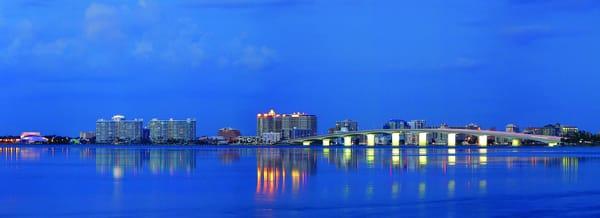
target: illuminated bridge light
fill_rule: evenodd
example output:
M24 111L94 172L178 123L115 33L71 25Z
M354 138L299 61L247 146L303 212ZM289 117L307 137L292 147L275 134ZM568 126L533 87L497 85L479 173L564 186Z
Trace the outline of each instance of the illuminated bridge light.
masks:
M401 131L404 133L408 133L417 134L418 138L418 145L423 146L428 145L429 141L428 137L430 133L443 134L447 134L448 138L448 145L452 147L455 143L456 135L460 134L477 136L480 146L488 146L488 136L493 137L508 138L513 139L513 145L520 145L520 140L528 140L546 143L550 146L557 146L561 141L561 137L540 135L526 134L522 133L499 131L463 129L454 129L440 128L438 129L406 129ZM371 138L370 134L374 135L374 131L378 134L390 134L392 138L392 146L399 146L401 133L397 130L385 129L375 129L373 130L368 130L356 131L351 134L356 135L362 135ZM344 138L344 145L348 146L352 145L352 136L346 136L334 133L320 136L314 136L303 138L299 138L287 141L289 143L301 143L307 140L314 141L335 138ZM367 144L370 145L375 144L368 141ZM269 114L264 114L261 116L269 116Z

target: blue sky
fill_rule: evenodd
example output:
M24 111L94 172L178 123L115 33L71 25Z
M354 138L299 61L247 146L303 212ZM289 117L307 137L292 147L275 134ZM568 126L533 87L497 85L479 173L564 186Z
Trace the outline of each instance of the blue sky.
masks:
M456 0L408 1L386 0L231 0L116 1L18 0L0 2L0 91L3 103L0 109L0 134L16 134L30 129L50 134L76 135L80 130L93 130L95 120L120 113L132 118L198 118L198 135L213 135L218 128L232 126L247 134L254 134L256 114L272 108L282 112L301 111L319 115L319 130L324 131L337 120L348 118L358 120L362 128L378 128L387 119L425 119L436 125L443 121L455 126L475 122L485 127L501 128L507 123L516 123L524 127L558 122L576 125L592 131L600 130L597 118L600 113L600 61L600 29L596 27L600 18L600 1L522 0L492 1Z

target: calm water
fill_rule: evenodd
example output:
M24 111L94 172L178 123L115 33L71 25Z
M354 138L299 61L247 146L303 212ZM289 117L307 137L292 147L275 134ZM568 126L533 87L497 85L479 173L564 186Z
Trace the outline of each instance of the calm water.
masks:
M476 147L429 147L425 149L414 147L395 149L390 147L354 148L333 147L329 148L283 147L274 148L238 147L184 147L38 146L16 147L0 146L0 217L23 217L61 216L82 217L124 217L247 216L269 217L344 216L463 217L477 217L532 216L536 217L569 216L600 217L600 148L487 147L483 149Z

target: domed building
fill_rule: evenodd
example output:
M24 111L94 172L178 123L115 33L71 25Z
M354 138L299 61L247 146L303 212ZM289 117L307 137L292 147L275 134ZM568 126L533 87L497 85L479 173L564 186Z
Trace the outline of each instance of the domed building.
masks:
M48 139L44 137L42 137L40 132L24 132L20 135L20 139L19 142L25 144L38 144L47 143L48 141Z

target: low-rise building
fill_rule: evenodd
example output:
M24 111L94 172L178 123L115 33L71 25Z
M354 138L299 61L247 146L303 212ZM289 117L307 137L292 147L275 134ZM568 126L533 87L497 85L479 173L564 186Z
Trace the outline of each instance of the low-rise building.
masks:
M262 142L268 144L275 144L280 142L282 138L282 134L278 132L268 132L262 134Z
M223 137L226 141L230 142L234 142L241 134L240 130L234 129L230 127L225 127L227 128L223 128L219 129L217 135Z

